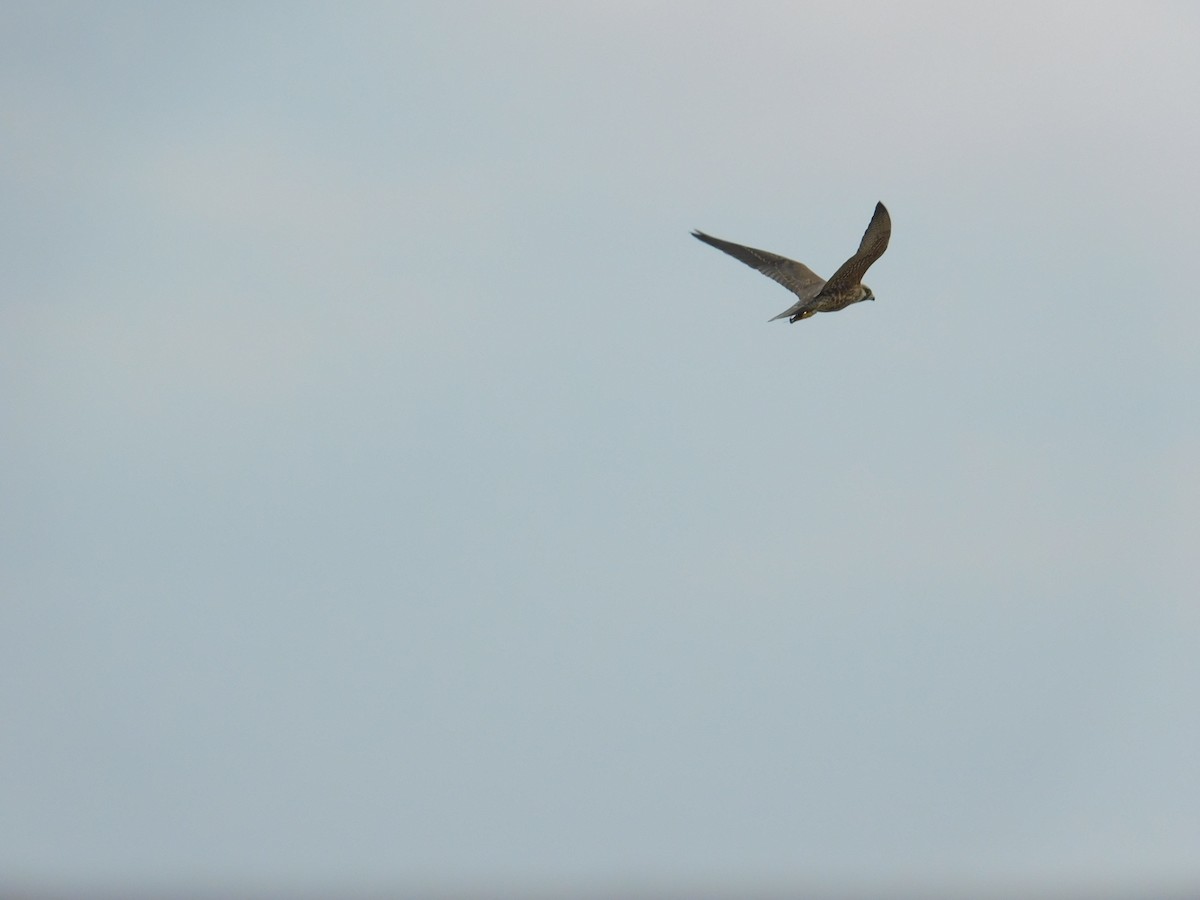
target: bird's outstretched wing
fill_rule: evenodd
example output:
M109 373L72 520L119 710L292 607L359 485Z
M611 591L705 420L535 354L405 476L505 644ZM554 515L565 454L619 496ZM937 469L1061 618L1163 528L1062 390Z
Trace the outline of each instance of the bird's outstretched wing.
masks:
M877 203L872 219L864 234L857 252L840 267L822 288L821 294L833 293L858 285L868 269L885 251L889 242L891 230L890 216L882 203Z
M774 280L802 298L810 297L818 291L826 282L805 265L770 252L756 249L713 237L697 230L691 233L696 238L728 254Z

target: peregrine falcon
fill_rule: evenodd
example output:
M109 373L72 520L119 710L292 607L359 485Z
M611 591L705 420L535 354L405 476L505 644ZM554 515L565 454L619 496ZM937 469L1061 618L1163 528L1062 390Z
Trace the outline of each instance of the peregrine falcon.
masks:
M843 264L827 282L803 264L778 255L713 237L697 230L691 233L694 237L730 255L776 281L798 296L798 302L769 321L787 317L792 323L820 312L838 311L856 302L875 299L871 290L860 281L868 269L887 249L891 231L890 215L882 203L877 203L872 219L855 254Z

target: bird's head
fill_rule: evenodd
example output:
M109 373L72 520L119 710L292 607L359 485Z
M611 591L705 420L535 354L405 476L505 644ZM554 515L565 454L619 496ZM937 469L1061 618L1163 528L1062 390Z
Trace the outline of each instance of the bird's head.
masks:
M861 296L859 297L859 301L874 301L875 297L871 289L865 285L860 285Z

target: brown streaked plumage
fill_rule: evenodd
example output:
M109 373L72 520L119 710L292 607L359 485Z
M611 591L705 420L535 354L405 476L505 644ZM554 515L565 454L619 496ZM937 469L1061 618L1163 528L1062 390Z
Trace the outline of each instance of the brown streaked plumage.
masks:
M886 250L890 238L891 226L890 216L882 203L877 203L872 219L855 254L842 264L828 281L823 280L805 265L770 252L759 250L710 236L697 230L692 232L694 237L730 255L776 281L798 296L798 302L769 321L787 317L792 323L820 312L836 311L857 302L875 299L872 291L860 282L867 270Z

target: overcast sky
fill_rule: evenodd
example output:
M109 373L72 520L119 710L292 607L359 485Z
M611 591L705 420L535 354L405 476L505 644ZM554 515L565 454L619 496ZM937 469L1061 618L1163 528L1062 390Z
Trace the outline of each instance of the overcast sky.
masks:
M1192 3L769 5L714 3L143 4L30 2L0 6L0 439L0 885L46 889L766 889L1013 885L1026 893L1093 886L1139 891L1200 886L1200 297L1195 286L1200 230L1200 15ZM856 247L877 200L892 211L892 245L866 279L879 300L793 324L766 321L793 301L781 287L688 236L693 228L800 259L827 278Z

